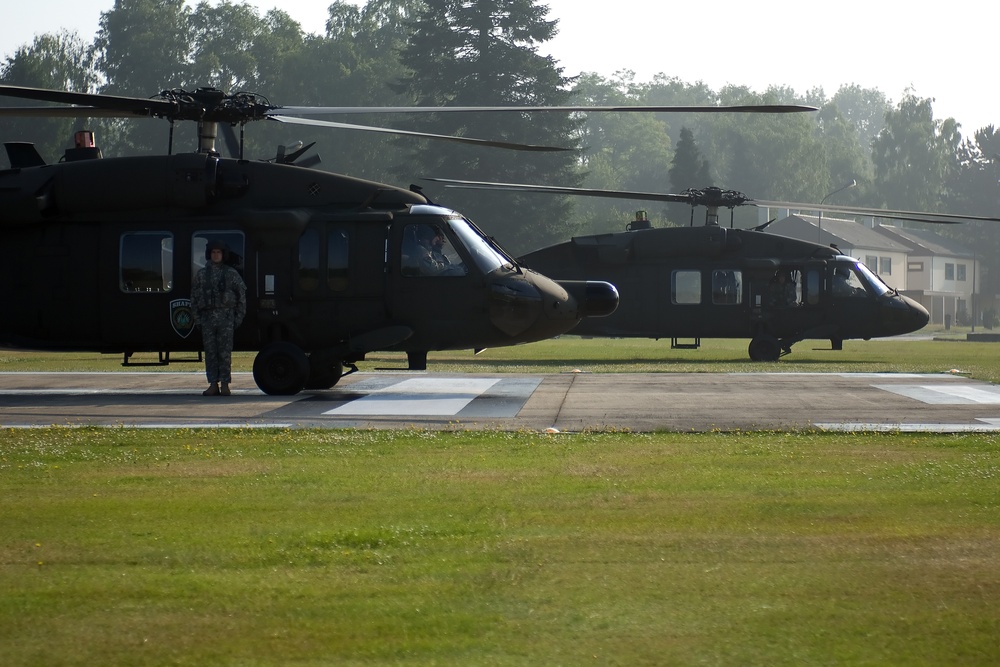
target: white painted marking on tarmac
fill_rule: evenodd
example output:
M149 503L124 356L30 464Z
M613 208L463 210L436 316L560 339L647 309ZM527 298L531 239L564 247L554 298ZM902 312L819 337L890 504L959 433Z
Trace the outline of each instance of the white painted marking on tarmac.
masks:
M957 405L980 404L996 405L1000 404L1000 387L988 385L976 385L963 384L959 385L873 385L873 387L899 395L920 401L926 404L941 405Z
M330 416L453 416L501 380L494 378L412 378L375 391L368 395L323 413Z
M942 424L926 423L903 423L897 424L852 422L838 423L815 423L815 427L821 430L839 432L886 432L893 433L897 432L906 433L962 433L991 432L1000 431L1000 419L978 419L982 424L971 423L959 424L946 423Z

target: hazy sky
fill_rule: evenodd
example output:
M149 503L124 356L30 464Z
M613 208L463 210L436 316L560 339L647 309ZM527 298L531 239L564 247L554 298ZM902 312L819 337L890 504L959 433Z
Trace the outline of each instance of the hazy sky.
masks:
M831 97L843 83L879 89L895 103L909 87L919 96L934 98L935 118L955 117L968 134L990 123L1000 128L1000 83L997 79L998 50L995 31L1000 21L1000 4L994 0L952 0L946 3L900 3L883 0L842 0L813 4L798 0L722 0L685 3L656 0L618 0L598 3L581 0L548 0L549 18L559 19L559 35L540 50L556 57L567 76L590 70L608 76L621 69L633 70L642 82L661 72L690 83L701 80L714 89L730 83L762 91L772 84L789 86L801 94L819 85ZM94 37L100 13L111 8L115 0L7 0L0 26L0 55L8 55L39 33L54 32L63 28L77 31L87 42ZM250 0L262 11L280 5L309 32L323 33L329 0Z

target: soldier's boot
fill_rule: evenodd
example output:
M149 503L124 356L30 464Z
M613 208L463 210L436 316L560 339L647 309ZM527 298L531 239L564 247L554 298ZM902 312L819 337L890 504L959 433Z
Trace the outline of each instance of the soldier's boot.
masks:
M225 382L222 382L220 392L222 396L230 396L231 394L229 383Z
M220 395L220 390L218 382L214 382L203 392L203 396L215 396Z

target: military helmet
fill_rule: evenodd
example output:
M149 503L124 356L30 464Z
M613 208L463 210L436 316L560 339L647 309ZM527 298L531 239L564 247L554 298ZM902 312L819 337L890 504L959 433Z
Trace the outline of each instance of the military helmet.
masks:
M228 247L222 240L212 240L206 245L205 254L205 259L211 261L211 254L213 250L222 250L222 260L224 263L228 261L229 251Z

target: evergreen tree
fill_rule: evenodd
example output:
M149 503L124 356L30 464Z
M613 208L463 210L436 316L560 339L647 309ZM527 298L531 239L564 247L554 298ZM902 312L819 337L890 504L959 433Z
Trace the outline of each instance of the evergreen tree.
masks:
M669 171L671 191L678 193L689 188L703 188L713 184L710 174L709 161L703 157L695 142L693 131L686 127L681 127L680 136Z
M568 103L567 81L551 57L538 55L537 46L555 35L555 22L545 20L548 8L531 0L428 0L412 26L412 33L401 60L411 73L403 78L398 89L410 96L416 105L493 106L528 105L558 105ZM481 180L566 185L579 185L575 153L522 153L435 142L418 150L406 166L408 178L435 176ZM441 196L442 203L464 212L514 252L524 251L570 235L569 205L564 198L542 195L452 190ZM431 116L414 123L414 129L479 138L567 147L573 145L577 122L564 114L472 114Z

